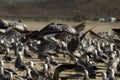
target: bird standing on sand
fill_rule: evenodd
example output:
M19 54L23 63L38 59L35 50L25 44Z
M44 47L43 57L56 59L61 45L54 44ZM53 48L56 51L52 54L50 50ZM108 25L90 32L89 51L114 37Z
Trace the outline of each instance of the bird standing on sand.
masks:
M15 68L19 70L23 70L22 71L26 69L25 63L23 61L22 53L18 51L17 57L14 64Z

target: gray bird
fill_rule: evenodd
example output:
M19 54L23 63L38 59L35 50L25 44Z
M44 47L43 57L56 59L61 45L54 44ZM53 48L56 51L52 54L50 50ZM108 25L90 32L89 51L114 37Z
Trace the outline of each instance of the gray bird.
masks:
M95 52L93 56L93 58L94 62L99 63L106 63L101 57L100 58L96 52Z
M23 70L22 71L26 69L25 63L23 61L22 53L18 51L17 57L14 64L15 68L19 70Z
M105 72L102 72L101 76L102 74L102 80L108 80L107 75Z
M6 71L5 71L3 67L0 67L0 80L13 80L13 76L12 72Z
M41 72L38 70L34 68L34 62L33 61L29 61L29 66L28 71L29 69L29 75L31 75L31 76L34 80L38 80L38 78Z
M108 79L111 80L116 80L115 76L115 72L114 69L111 68L109 71Z
M36 80L34 79L33 79L31 74L31 70L32 69L28 68L26 70L26 76L21 78L24 78L22 79L29 80Z
M87 70L84 70L84 75L83 80L89 80L89 75Z

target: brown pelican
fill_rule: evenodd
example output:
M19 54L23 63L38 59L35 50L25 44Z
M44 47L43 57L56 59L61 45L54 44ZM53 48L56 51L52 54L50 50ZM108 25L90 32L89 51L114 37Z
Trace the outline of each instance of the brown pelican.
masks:
M78 47L81 42L84 38L87 33L94 28L94 27L90 29L80 36L78 37L73 38L75 37L71 38L71 39L68 43L67 47L70 54L70 58L74 61L75 61L74 54L73 53Z
M26 27L27 29L27 25L22 22L21 20L17 21L10 20L0 19L0 24L2 29L4 29L9 28L9 24L11 26L13 26L13 28L18 30L21 31L27 31Z
M80 42L83 40L87 33L91 31L91 30L95 28L94 26L93 28L91 28L84 33L79 37Z
M8 29L2 37L2 39L3 37L5 41L10 45L11 45L11 43L15 42L21 39L23 36L21 33L11 28L9 29Z
M68 34L76 36L79 35L79 31L82 31L84 29L85 26L83 24L81 24L75 27L75 29L72 27L71 26L67 26L66 24L59 24L58 22L56 25L55 23L51 23L49 24L39 31L33 31L31 32L31 38L38 39L40 40L44 38L44 36L46 36L47 35L48 38L50 36L58 38L61 37L59 35L63 34L64 32ZM76 30L78 30L76 31ZM78 32L77 32L78 31Z
M49 24L39 31L33 31L31 35L31 38L40 39L42 39L45 35L54 34L60 33L65 31L68 32L72 33L76 33L76 30L75 29L64 24L57 24L51 23Z
M63 24L59 24L55 25L56 24L51 24L47 26L41 30L39 31L41 32L35 32L35 33L37 36L34 35L35 38L36 36L36 39L41 39L41 35L42 37L42 38L46 35L54 33L55 34L57 32L63 33L67 31L67 34L71 34L72 35L77 33L74 28L69 27ZM51 37L52 41L50 39L48 40L42 40L40 45L39 48L38 58L40 58L42 60L49 55L47 54L46 54L49 50L53 50L57 47L59 43L58 44L55 40L54 41ZM71 38L70 39L68 43L67 47L70 53L73 53L78 46L79 42L79 40L82 41L86 34L92 29L94 28L92 28L90 29L83 34L83 35L79 37ZM32 37L34 33L32 34L31 35L31 39ZM61 38L61 35L60 36Z

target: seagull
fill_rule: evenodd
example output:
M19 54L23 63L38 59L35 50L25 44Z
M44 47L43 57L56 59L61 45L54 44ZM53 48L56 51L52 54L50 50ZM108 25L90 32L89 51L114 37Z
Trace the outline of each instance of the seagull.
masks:
M83 80L89 80L89 75L87 70L84 70L84 75Z
M33 79L31 74L31 70L32 69L28 68L26 70L26 76L21 78L24 78L22 79L29 80L36 80L34 79Z
M91 61L90 63L89 61L87 69L89 74L88 74L90 78L95 79L96 77L96 70L95 72L96 66L93 65Z
M102 58L107 59L107 55L104 54L102 50L99 42L98 42L97 46L97 50L94 51L99 55L97 56L100 56Z
M0 80L13 80L13 76L12 72L10 72L3 69L5 68L1 67L0 68Z
M0 63L0 67L3 67L5 72L8 71L15 75L17 75L17 73L13 70L9 68L5 68L4 65L4 63L1 56Z
M93 58L94 62L99 63L106 63L101 57L100 58L96 52L95 52L93 56Z
M28 52L26 49L27 48L22 49L24 50L23 54L25 58L32 58L32 57Z
M107 76L108 75L104 72L101 73L102 77L102 80L108 80Z
M4 58L3 56L3 58L5 61L9 63L11 60L12 62L12 59L9 52L10 51L8 47L7 48Z
M59 64L57 63L56 60L54 56L50 56L50 63L51 65L55 65L55 66Z
M24 64L23 59L21 51L18 51L16 60L15 61L14 65L16 69L21 70L22 70L22 71L26 69L25 62Z
M115 73L114 69L111 68L109 71L108 79L111 80L116 80L115 77Z
M38 70L34 68L34 62L32 61L30 61L28 62L29 66L28 71L30 68L30 73L29 73L33 79L38 80L38 78L41 72Z

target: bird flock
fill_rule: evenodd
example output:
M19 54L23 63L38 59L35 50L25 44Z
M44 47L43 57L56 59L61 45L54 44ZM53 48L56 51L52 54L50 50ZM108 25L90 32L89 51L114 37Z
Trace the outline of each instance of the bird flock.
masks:
M16 21L10 20L0 19L0 80L94 80L92 79L97 80L97 77L100 77L100 80L119 80L120 74L120 29L112 29L113 33L107 32L102 32L96 33L92 30L97 27L93 27L85 32L86 31L82 31L85 29L85 23L80 23L79 25L75 26L72 27L65 24L55 23L51 23L42 28L44 29L31 31L27 29L27 25L23 23L24 22L20 20ZM86 36L89 32L89 38ZM64 74L66 75L61 75Z

